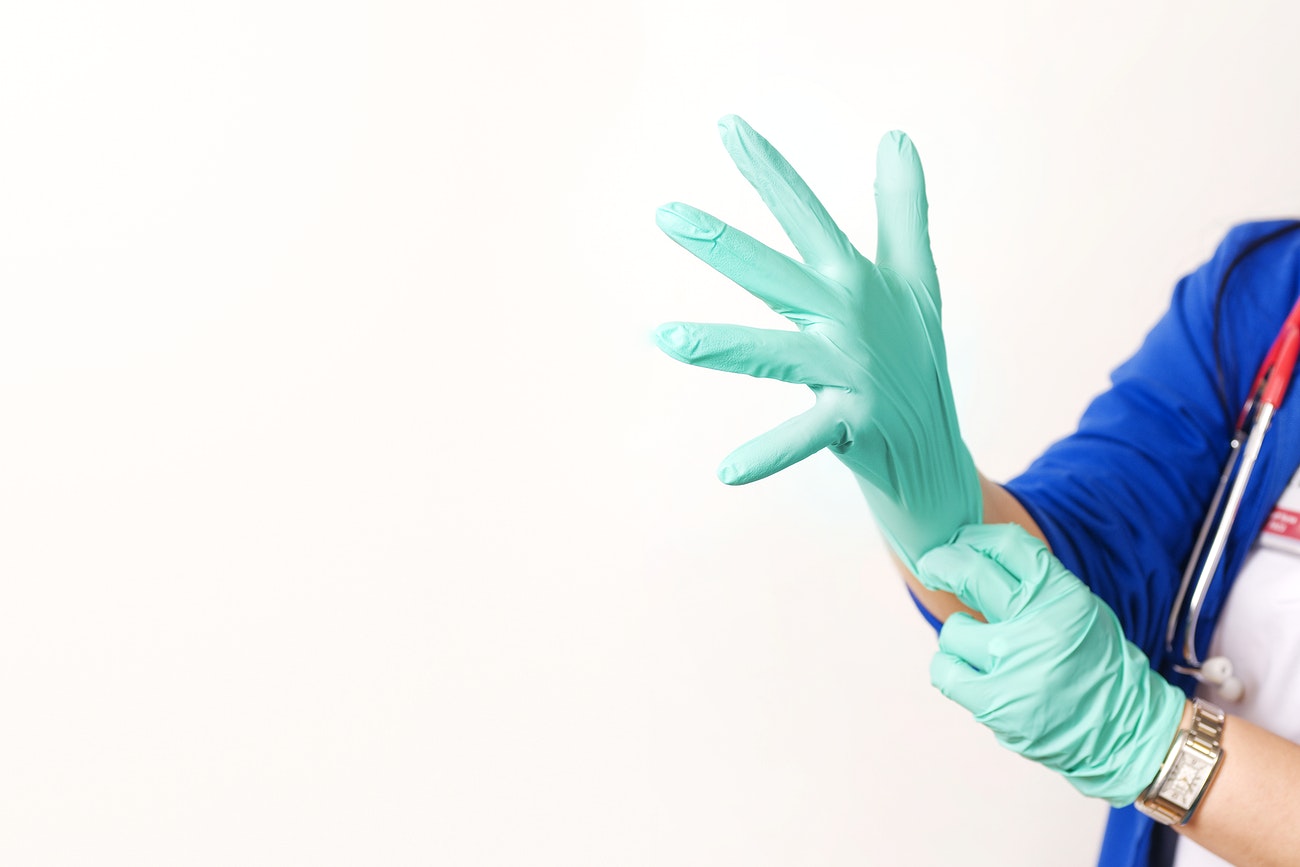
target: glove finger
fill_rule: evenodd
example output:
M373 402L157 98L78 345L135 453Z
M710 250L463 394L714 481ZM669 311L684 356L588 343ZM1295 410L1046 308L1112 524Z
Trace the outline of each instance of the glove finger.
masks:
M745 233L700 210L681 203L670 203L657 210L656 221L660 228L679 245L762 300L775 311L802 326L821 319L839 306L831 285L810 268L766 246Z
M985 708L983 675L961 659L941 650L932 657L930 668L930 677L932 685L946 697L973 713L978 714Z
M746 484L767 477L800 461L842 438L842 425L838 423L829 402L819 401L816 406L737 448L723 461L718 470L718 479L729 485Z
M940 305L937 274L930 245L928 226L928 206L923 172L919 156L909 137L900 131L893 131L884 136L878 146L875 188L878 240L876 255L877 265L923 283L929 292L936 308Z
M718 123L723 143L738 169L756 190L807 264L824 273L834 274L847 264L855 262L860 255L835 223L816 196L781 154L763 137L738 116L728 115Z
M965 604L984 615L989 622L1003 621L1017 613L1017 600L1020 580L996 561L971 547L954 542L932 549L920 558L916 565L916 576L927 589L951 592Z
M995 628L988 624L982 623L964 612L956 612L948 617L939 633L939 649L945 653L960 659L976 670L985 673L990 672L994 660L990 648L991 631Z
M1044 542L1016 524L999 524L995 525L969 525L962 528L954 538L954 544L966 546L997 562L1025 588L1037 587L1054 569L1058 563ZM1015 614L1030 597L1030 593L1021 593L1014 610L1008 612L1008 616Z
M825 341L808 333L762 329L736 325L675 322L660 326L655 333L656 342L664 352L685 363L712 369L806 385L843 387L845 383L836 351Z

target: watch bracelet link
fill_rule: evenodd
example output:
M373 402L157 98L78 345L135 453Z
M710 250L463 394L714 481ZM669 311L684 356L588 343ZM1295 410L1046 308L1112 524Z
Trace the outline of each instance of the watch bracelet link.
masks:
M1134 806L1144 814L1166 825L1183 825L1189 821L1215 778L1224 754L1220 744L1226 716L1223 710L1210 702L1198 698L1193 700L1193 714L1188 728L1180 729L1156 777L1137 799ZM1208 766L1208 771L1201 776L1199 788L1184 799L1185 804L1171 800L1163 795L1173 771L1184 759Z

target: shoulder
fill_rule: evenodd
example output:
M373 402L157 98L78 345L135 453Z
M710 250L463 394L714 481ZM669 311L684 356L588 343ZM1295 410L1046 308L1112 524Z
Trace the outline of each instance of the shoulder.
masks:
M1157 326L1152 335L1167 336L1171 329L1204 352L1225 337L1224 331L1252 331L1257 327L1275 327L1289 310L1300 286L1300 218L1242 222L1228 231L1207 261L1181 279L1175 289L1169 316Z
M1232 350L1232 332L1248 334L1260 329L1274 333L1300 293L1300 220L1291 219L1243 223L1230 230L1207 265L1202 296L1210 304L1217 331L1222 328L1227 344L1220 349Z
M1216 280L1216 285L1232 281L1236 284L1252 284L1264 280L1264 289L1279 288L1282 282L1277 279L1280 274L1295 274L1300 262L1300 219L1292 219L1247 222L1236 225L1228 231L1205 268Z
M1300 247L1300 237L1295 230L1300 229L1300 218L1292 218L1244 222L1233 226L1229 229L1216 252L1216 258L1223 255L1233 255L1243 252L1248 248L1264 245L1274 240L1287 241L1273 246L1284 248Z

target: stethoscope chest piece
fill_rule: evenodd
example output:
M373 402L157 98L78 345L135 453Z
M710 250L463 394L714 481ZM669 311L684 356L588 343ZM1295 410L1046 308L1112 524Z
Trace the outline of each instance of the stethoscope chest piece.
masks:
M1222 655L1209 657L1198 667L1175 665L1174 670L1180 673L1191 675L1200 683L1213 686L1219 698L1225 702L1234 703L1242 701L1245 694L1245 683L1234 674L1234 667L1228 658Z

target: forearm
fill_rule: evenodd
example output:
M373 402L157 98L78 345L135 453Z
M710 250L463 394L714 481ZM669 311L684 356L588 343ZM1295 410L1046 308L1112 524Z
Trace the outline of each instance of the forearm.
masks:
M1228 716L1221 739L1224 756L1219 772L1191 821L1178 829L1184 836L1234 864L1267 865L1294 865L1300 848L1300 824L1293 819L1300 810L1300 746L1237 717ZM1190 722L1190 702L1184 716L1184 727Z
M1016 498L1000 485L987 479L981 473L980 484L983 507L983 524L1018 524L1034 536L1046 543L1046 538L1037 524ZM927 590L907 568L900 558L894 555L893 560L909 588L921 604L939 620L944 623L951 614L960 611L980 616L950 593Z

